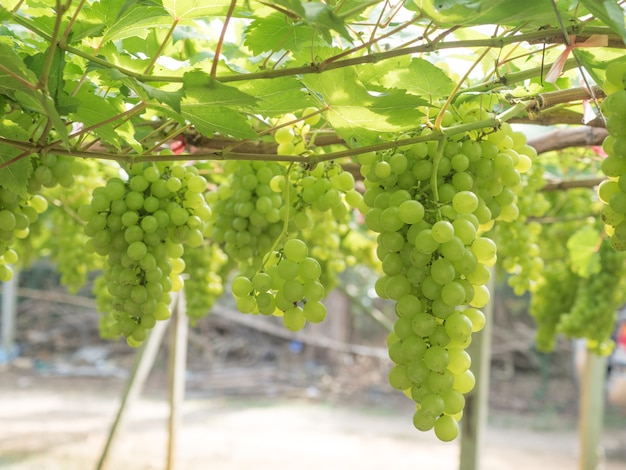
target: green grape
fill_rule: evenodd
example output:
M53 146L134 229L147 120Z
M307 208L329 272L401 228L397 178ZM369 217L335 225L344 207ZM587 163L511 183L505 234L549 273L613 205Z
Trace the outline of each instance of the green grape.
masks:
M454 236L454 226L449 221L445 220L436 221L433 225L431 229L431 233L434 240L438 243L442 244L450 241Z
M433 346L424 352L424 361L428 368L433 371L438 372L442 372L448 365L449 361L449 357L448 353L446 349L440 346Z
M309 322L314 323L318 323L322 322L325 318L327 313L326 308L324 304L318 301L312 302L307 302L302 306L304 315Z
M447 415L443 415L438 418L434 424L434 430L436 435L441 441L448 442L453 440L457 438L459 433L459 427L457 421L451 416Z
M397 365L390 370L388 378L390 385L394 388L401 390L405 390L411 387L412 383L407 374L407 366Z
M295 137L295 133L291 127L281 127L275 131L274 136L275 141L279 144L291 144Z
M304 313L303 308L299 306L293 306L293 307L285 311L283 317L283 323L286 328L291 331L297 331L301 329L305 326L306 322L306 317Z
M283 248L284 255L287 259L296 263L301 263L307 258L308 254L308 249L306 244L302 240L294 239L289 239L285 244Z
M413 423L416 428L421 431L427 431L432 430L434 426L436 421L436 417L432 415L432 414L421 409L415 411L413 418Z
M238 276L233 280L231 288L234 296L241 297L248 295L252 290L252 283L249 278L242 276Z

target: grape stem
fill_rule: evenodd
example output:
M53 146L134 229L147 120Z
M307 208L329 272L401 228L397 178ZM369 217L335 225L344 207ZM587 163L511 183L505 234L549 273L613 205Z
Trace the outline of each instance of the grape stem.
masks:
M454 89L444 104L441 108L435 120L434 127L437 129L441 128L442 121L446 111L454 100L458 94L461 86L468 78L470 74L479 63L480 63L490 50L489 48L486 48L468 69L464 75L461 80L459 80Z
M281 231L276 238L267 253L264 257L260 267L257 272L262 272L270 257L276 250L276 248L284 236L287 234L290 217L289 218L290 196L290 174L291 170L294 165L293 161L287 168L285 175L285 186L283 189L283 194L285 213L283 227Z
M430 181L431 189L435 203L439 201L438 190L438 170L439 164L441 160L445 143L445 140L442 135L439 141L433 161L433 164Z

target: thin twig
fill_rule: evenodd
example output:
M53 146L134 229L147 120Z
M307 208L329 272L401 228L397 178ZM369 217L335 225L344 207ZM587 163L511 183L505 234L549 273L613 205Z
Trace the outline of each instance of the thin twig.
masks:
M153 56L150 62L146 68L143 74L147 75L151 72L158 59L172 36L175 29L179 22L179 18L175 18L172 24L165 37L161 43L159 48Z
M224 41L227 28L234 11L236 4L237 0L231 0L231 3L227 12L219 39L216 47L213 61L210 74L212 78L216 78L219 59Z

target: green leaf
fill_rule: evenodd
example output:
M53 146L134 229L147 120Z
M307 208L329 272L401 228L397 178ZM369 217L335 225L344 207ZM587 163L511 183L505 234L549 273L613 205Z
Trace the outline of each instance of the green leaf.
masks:
M282 12L292 12L299 17L303 17L305 14L305 10L303 4L300 0L273 0L271 4L269 3L264 3L267 5L278 9Z
M326 115L333 127L344 140L351 146L362 146L374 143L379 140L382 133L406 131L415 127L415 119L421 115L416 109L414 116L408 115L406 107L395 112L390 110L388 103L389 98L385 97L381 100L369 94L367 90L359 81L354 68L345 68L303 78L303 83L312 91L318 95L329 108Z
M600 271L601 267L599 250L600 234L595 228L587 226L574 233L567 241L567 247L569 251L572 271L582 277L586 278Z
M184 94L182 89L174 91L168 91L157 88L142 82L132 77L130 77L116 70L111 70L110 73L111 78L118 80L124 85L135 92L139 96L146 101L155 100L162 104L168 106L177 113L181 112L180 102Z
M126 6L129 2L126 0L101 0L90 5L85 5L82 11L86 12L88 16L95 18L102 24L109 27L115 23L127 7ZM131 2L136 4L136 1Z
M28 180L32 172L32 166L28 157L18 160L0 169L0 186L23 197L27 197L27 192ZM28 133L17 124L7 119L0 120L0 136L10 140L23 141L28 141L29 137ZM22 153L22 150L5 144L0 143L0 164L5 164Z
M556 21L552 2L545 0L527 0L523 1L499 0L439 0L435 2L431 0L409 0L405 7L417 11L435 22L441 27L488 24L513 25L532 22L539 25L552 24ZM566 10L561 10L562 15L566 21L572 15L566 15Z
M203 72L196 71L186 73L183 77L183 89L186 97L192 102L208 106L227 106L246 107L251 108L258 102L257 98L241 91L234 87L222 84L212 78Z
M429 102L414 95L408 94L403 90L391 89L387 93L380 96L375 97L370 109L375 112L382 115L387 116L387 123L416 128L416 120L424 114L416 109L418 106L428 106Z
M230 0L212 0L208 2L205 0L163 0L163 6L170 16L178 20L223 15L227 12L231 2Z
M351 37L342 19L336 15L328 5L324 3L306 2L301 5L303 5L305 12L304 20L308 23L322 29L333 30L338 32L341 36L350 41L351 41Z
M28 93L36 93L35 88L38 80L36 76L26 65L19 56L14 51L14 46L10 43L12 38L4 37L0 37L0 93L11 95L13 91L19 90Z
M616 0L581 0L581 3L597 18L607 25L612 30L621 36L623 41L626 43L626 30L624 20L624 12L621 6L619 6Z
M162 7L152 6L137 6L124 13L105 33L102 40L103 44L110 41L114 41L134 36L145 38L151 29L161 27L170 27L172 23L172 19Z
M383 85L389 88L397 88L406 90L410 93L420 96L425 99L431 100L446 97L451 93L454 88L454 83L444 71L424 59L414 57L406 68L395 68L388 71L381 79Z
M326 45L325 41L319 42L320 35L314 34L314 28L301 24L296 24L286 16L280 13L275 13L263 18L257 18L250 24L246 30L244 43L254 54L258 55L266 51L281 50L298 50L313 44Z
M246 82L238 88L248 94L257 97L259 101L254 108L254 112L261 115L271 117L293 112L295 110L306 108L306 107L319 105L296 78L290 77L281 77L281 78L261 80L253 80Z
M209 106L197 103L185 97L182 102L182 113L183 117L193 124L198 131L207 136L211 136L215 133L219 133L226 136L231 136L238 139L252 138L256 138L257 134L251 127L246 116L230 108L218 106Z
M112 145L118 149L127 144L140 151L141 147L134 138L133 127L130 122L113 121L103 125L98 125L114 118L123 112L119 104L94 94L87 86L83 86L79 90L76 98L80 99L81 104L78 110L72 114L74 120L82 123L86 127L96 126L92 132L101 138L104 142Z

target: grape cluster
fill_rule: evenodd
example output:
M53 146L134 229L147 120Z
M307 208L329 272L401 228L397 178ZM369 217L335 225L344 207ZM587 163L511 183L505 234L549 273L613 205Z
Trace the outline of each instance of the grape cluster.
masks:
M528 291L533 292L543 272L544 262L541 253L540 241L543 231L542 226L539 222L527 220L531 217L542 217L551 206L541 189L545 184L543 164L534 164L528 173L522 174L523 191L518 194L517 203L521 215L518 219L511 221L499 221L494 227L492 232L498 246L498 263L508 272L507 282L516 295L521 295ZM533 160L536 154L529 146L526 150L530 153Z
M39 195L31 195L24 197L15 193L0 185L0 282L4 282L13 278L13 271L11 266L17 263L19 259L18 253L13 247L17 240L26 238L29 234L29 226L38 219L39 215L46 211L48 204L46 199Z
M321 273L321 265L313 258L308 256L308 246L301 240L293 238L286 241L281 251L270 253L262 270L250 276L240 275L235 278L232 283L232 292L235 298L238 309L243 313L259 313L265 315L271 315L282 316L283 322L286 328L292 331L301 330L305 325L307 320L313 323L320 323L326 316L326 308L322 301L325 295L325 288L319 281Z
M301 118L299 118L294 114L290 113L286 114L275 120L275 125L276 129L273 134L274 140L278 144L276 151L278 155L302 155L308 148L307 135L312 127L319 122L321 118L317 108L310 107L303 110Z
M282 177L286 170L285 166L276 162L231 161L224 164L224 178L215 191L208 193L209 202L214 209L211 235L211 239L222 246L224 251L233 262L245 264L260 264L264 255L270 250L275 240L281 233L283 229L286 206L282 191L271 182L277 176Z
M626 77L626 62L613 62L606 68L606 80L603 87L608 94L601 104L601 110L606 120L606 128L609 133L603 143L603 148L607 155L601 165L602 172L609 178L598 187L599 198L606 204L602 212L602 218L606 225L606 230L609 235L612 246L619 251L626 251L626 85L624 81Z
M186 314L191 319L197 319L206 315L219 297L224 293L224 280L226 272L228 258L216 243L205 243L199 247L184 252L183 257L185 264L185 272L188 276L185 281Z
M355 263L356 257L342 253L343 240L349 238L349 224L353 216L353 209L362 205L362 196L354 187L354 176L333 161L323 161L312 166L305 164L293 164L289 166L275 162L239 161L224 164L224 179L209 198L215 210L212 239L221 245L229 258L242 273L233 280L232 290L239 310L245 313L273 314L282 316L287 329L299 330L307 321L318 322L325 318L326 310L321 302L326 290L323 286L332 285L338 272L343 271L348 262ZM301 122L300 131L290 133L292 138L301 138L306 133L308 124ZM293 127L278 127L277 136L283 135L279 131ZM280 122L296 117L282 117ZM307 241L311 244L310 253Z
M602 242L599 251L600 265L598 273L586 278L581 278L573 300L573 304L568 312L560 317L557 330L571 338L587 338L587 349L600 354L609 354L614 346L611 337L615 323L617 311L626 301L623 285L624 274L626 274L626 259L624 253L616 251L606 242Z
M389 375L390 384L410 396L417 404L413 421L416 428L424 431L433 428L439 439L448 441L456 438L464 404L464 395L474 387L474 377L470 369L470 358L464 350L470 343L472 333L482 329L486 320L480 309L489 302L490 296L487 286L496 257L496 244L480 233L491 228L494 219L514 221L519 213L516 204L521 178L520 173L529 170L530 155L515 150L524 148L525 143L504 124L500 130L482 135L463 134L441 140L433 140L386 152L363 154L359 159L366 189L363 200L370 208L364 218L369 228L378 233L377 252L384 273L374 285L379 296L395 301L396 321L389 339L389 356L395 364ZM427 139L430 133L427 129L421 132Z
M211 211L203 195L206 189L206 181L193 166L140 164L130 167L128 179L110 178L105 185L94 190L90 204L81 206L78 213L85 222L84 231L90 238L87 248L108 259L103 273L111 305L109 321L113 334L125 336L130 346L139 346L156 322L169 317L170 292L179 290L184 286L181 274L186 267L183 260L184 246L197 247L202 245Z
M529 312L534 319L537 327L535 338L538 349L542 351L552 351L554 348L558 325L562 316L569 312L572 307L579 284L579 278L570 268L565 259L557 259L547 264L544 269L530 300Z
M51 203L51 208L34 228L29 239L35 246L35 251L48 253L61 277L62 284L66 286L71 293L75 293L86 284L89 274L102 270L102 258L84 248L89 239L82 229L83 223L77 213L79 207L90 202L91 196L90 192L84 190L78 191L68 191L62 184L49 188L43 188L42 193ZM88 188L105 184L107 179L118 175L118 167L101 163L95 160L79 159L73 159L71 165L75 188Z
M60 156L49 154L35 156L31 161L33 165L33 172L29 182L29 191L34 194L39 191L42 187L51 188L60 185L64 188L70 188L74 183L74 172L72 167L73 163L69 157Z

